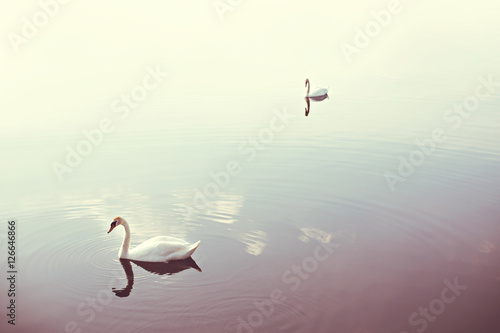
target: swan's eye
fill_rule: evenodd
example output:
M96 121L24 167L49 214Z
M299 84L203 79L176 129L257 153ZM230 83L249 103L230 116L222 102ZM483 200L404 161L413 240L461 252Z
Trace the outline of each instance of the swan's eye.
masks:
M116 227L116 223L118 222L114 221L111 223L111 226Z

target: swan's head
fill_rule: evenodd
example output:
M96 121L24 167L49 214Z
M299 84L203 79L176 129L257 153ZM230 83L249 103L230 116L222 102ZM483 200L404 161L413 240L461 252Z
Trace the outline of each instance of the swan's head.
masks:
M306 78L305 82L305 86L306 88L309 84L310 83L308 78Z
M115 217L113 221L110 226L110 228L108 232L109 233L117 226L123 224L123 223L125 220L120 217Z

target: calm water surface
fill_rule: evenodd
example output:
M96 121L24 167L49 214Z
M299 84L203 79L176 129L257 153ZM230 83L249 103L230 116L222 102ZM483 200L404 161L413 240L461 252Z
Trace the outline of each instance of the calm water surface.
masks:
M378 72L381 45L367 51L359 65L348 67L337 50L310 45L292 60L285 57L296 41L287 38L269 53L281 53L284 62L274 68L260 58L256 58L269 74L260 81L250 73L236 80L233 66L219 68L213 84L205 81L191 86L170 80L125 120L108 111L112 100L93 99L66 121L69 131L2 136L2 219L18 219L18 324L13 332L220 332L337 332L344 333L457 332L496 332L500 326L498 303L500 296L500 131L500 87L459 124L443 117L452 106L473 95L481 77L496 76L498 49L471 31L459 60L438 53L419 64L381 62ZM122 261L117 256L124 232L122 228L106 234L114 216L123 216L131 226L133 246L160 234L201 242L191 261L154 265ZM84 137L81 131L93 129L102 117L111 117L116 127L61 183L51 168L52 161L64 162L67 146L75 147ZM312 83L331 87L330 99L312 103L306 118L302 83L310 72ZM414 140L430 140L436 128L444 134L443 142L435 142L430 155L421 154ZM173 78L188 75L196 83L196 71L182 72L195 62L172 59ZM229 163L238 167L226 186L216 185L213 178L221 175ZM398 172L402 160L414 159L413 171ZM348 69L337 75L331 67L333 61ZM401 177L390 188L386 173ZM418 51L421 42L418 36L415 41L403 40ZM446 63L448 58L463 64L456 68ZM413 22L400 27L413 32ZM3 318L0 328L11 329ZM336 56L326 61L327 50ZM309 65L299 65L302 55ZM311 52L321 60L312 62ZM2 290L2 304L8 301ZM399 55L411 54L403 49Z

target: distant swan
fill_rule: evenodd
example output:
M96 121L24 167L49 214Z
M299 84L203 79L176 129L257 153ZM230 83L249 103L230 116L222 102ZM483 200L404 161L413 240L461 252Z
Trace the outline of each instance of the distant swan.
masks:
M322 96L328 97L328 89L326 88L314 88L312 92L310 92L310 83L309 79L306 79L305 83L305 87L307 87L306 96L304 97L311 97L309 98L320 97L324 97Z
M131 235L129 226L126 220L120 217L116 217L113 221L108 232L109 234L117 225L122 225L125 229L125 233L122 245L119 254L119 258L148 262L167 262L173 260L179 260L189 258L200 244L200 241L197 242L191 245L185 241L177 238L166 236L159 236L149 239L133 249L129 251Z

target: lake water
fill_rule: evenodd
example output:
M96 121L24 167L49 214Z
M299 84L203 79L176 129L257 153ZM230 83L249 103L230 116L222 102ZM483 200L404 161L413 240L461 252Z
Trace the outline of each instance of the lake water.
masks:
M17 269L16 326L9 325L4 314L0 326L2 332L336 332L342 333L497 332L500 327L497 311L500 294L500 52L497 2L482 0L464 8L449 0L439 4L405 1L386 27L348 60L341 50L342 43L354 44L356 29L376 21L370 12L388 10L388 2L297 1L294 7L260 1L242 2L219 16L210 0L197 7L192 4L105 5L72 3L60 8L58 15L16 54L9 50L1 53L11 64L2 83L3 122L1 137L2 213L1 244L6 252L7 220L16 219ZM132 247L154 236L169 235L201 244L190 260L155 265L118 260L124 229L106 233L115 215L125 218L131 226ZM330 86L329 99L312 103L305 117L304 81L307 76L313 85ZM35 10L21 6L5 31L21 30L20 18ZM0 279L2 308L9 303L7 279ZM142 97L129 104L121 99L122 94Z

